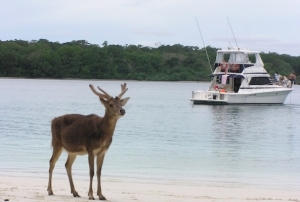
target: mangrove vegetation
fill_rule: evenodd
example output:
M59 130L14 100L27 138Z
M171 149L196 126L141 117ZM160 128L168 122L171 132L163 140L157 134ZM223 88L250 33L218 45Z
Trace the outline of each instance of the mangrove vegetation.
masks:
M20 40L0 41L0 77L44 78L71 78L94 79L111 79L134 80L161 81L205 81L210 80L209 75L211 71L204 48L200 48L196 46L184 46L179 44L171 45L160 45L156 47L147 47L139 45L112 45L105 41L100 45L91 44L84 40L79 40L65 43L51 42L45 39L28 41ZM284 54L282 55L270 52L261 54L266 69L271 75L277 72L283 75L288 75L292 72L300 73L300 56L297 57ZM217 48L208 46L206 49L213 67Z

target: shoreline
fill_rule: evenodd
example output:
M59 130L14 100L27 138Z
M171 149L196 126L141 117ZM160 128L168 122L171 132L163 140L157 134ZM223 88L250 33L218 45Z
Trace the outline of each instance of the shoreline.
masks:
M164 82L181 83L210 83L210 80L206 81L198 80L200 81L158 81L142 80L138 80L114 79L91 79L73 78L36 78L18 77L0 77L0 79L17 79L34 80L71 80L85 81L89 80L96 81L117 81L134 82Z
M109 178L102 181L102 191L107 200L112 202L123 201L121 202L134 201L148 202L157 201L171 202L187 201L191 202L202 201L213 201L222 202L237 201L241 202L245 201L293 201L300 202L300 191L282 190L275 190L264 188L227 187L221 186L210 186L198 184L199 185L181 182L163 182L159 183L151 182L144 182L130 181L119 179ZM2 175L0 178L0 200L19 201L37 201L35 202L44 201L89 201L87 194L89 186L89 180L78 180L74 175L74 185L81 198L74 198L70 192L69 182L66 176L62 178L53 178L52 185L54 196L49 196L47 190L48 178L29 177L7 176ZM94 198L98 200L96 196L96 177L94 177L93 182Z

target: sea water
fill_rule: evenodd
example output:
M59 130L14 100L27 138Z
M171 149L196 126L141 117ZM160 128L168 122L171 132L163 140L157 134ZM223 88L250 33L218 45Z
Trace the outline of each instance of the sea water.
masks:
M113 96L119 95L121 89L120 84L127 82L128 90L123 97L131 97L126 106L126 114L118 121L112 143L105 157L102 172L102 180L137 180L161 183L172 182L187 183L200 186L261 187L275 189L300 190L300 86L294 84L294 90L287 98L283 105L234 105L222 106L192 105L189 100L193 90L206 89L210 83L204 82L148 82L126 81L77 80L4 79L0 79L0 177L7 175L16 176L23 175L44 178L48 178L49 161L52 155L50 126L52 118L71 113L104 115L104 108L97 97L91 91L87 84L99 86ZM74 179L89 179L89 170L87 156L77 156L73 169ZM67 177L64 165L68 155L64 152L56 164L54 171L53 178Z

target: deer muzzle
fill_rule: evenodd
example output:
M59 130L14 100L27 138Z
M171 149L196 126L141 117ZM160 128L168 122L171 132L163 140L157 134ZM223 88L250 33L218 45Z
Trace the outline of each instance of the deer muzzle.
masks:
M121 115L125 115L125 109L121 108L123 109L120 109L120 113Z

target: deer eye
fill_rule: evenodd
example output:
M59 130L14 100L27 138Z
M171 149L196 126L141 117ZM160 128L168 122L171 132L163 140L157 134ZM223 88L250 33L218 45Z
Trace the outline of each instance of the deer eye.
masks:
M110 105L108 106L112 108L113 106L113 104L108 104Z

